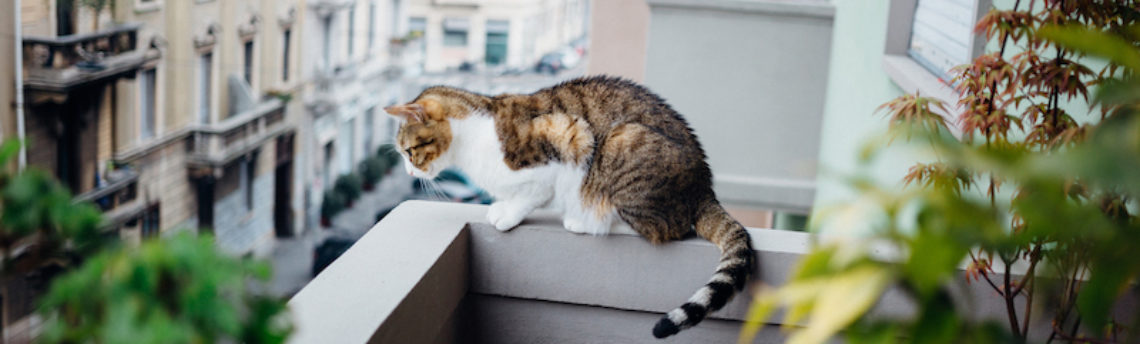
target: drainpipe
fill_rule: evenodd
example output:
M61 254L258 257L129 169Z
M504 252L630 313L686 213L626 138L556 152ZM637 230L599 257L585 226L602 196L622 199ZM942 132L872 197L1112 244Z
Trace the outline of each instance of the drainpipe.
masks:
M17 135L20 145L18 159L18 167L21 171L25 168L27 161L26 141L25 137L24 108L23 75L23 71L21 9L21 1L13 1L14 25L14 34L15 70L15 75L14 75L16 92L15 97Z

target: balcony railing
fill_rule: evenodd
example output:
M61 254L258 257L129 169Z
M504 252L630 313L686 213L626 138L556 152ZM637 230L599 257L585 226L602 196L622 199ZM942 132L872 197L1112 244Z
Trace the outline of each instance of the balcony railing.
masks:
M137 194L139 173L128 169L118 169L107 173L106 184L84 193L75 196L74 201L79 202L91 202L104 213L104 226L108 228L115 228L136 216L143 209L143 205L137 201Z
M408 40L395 40L390 43L389 48L389 64L384 73L385 78L389 80L396 80L406 75L414 75L420 73L424 62L423 39L412 39Z
M314 114L321 115L332 112L340 105L348 102L347 98L354 92L348 90L354 86L358 76L357 66L353 63L346 63L340 65L327 68L316 72L313 77L313 90L306 100L306 105Z
M134 23L121 25L91 33L54 37L43 37L27 36L23 37L23 53L25 64L24 84L28 89L61 92L76 86L131 72L143 65L149 59L157 59L157 55L149 56L146 49L139 49L138 35L141 24Z
M215 124L194 127L190 131L187 143L189 152L188 165L198 167L219 167L260 146L269 139L275 138L289 129L285 120L284 103L276 98L268 98L247 111L235 115Z
M444 343L448 342L547 343L578 342L657 343L649 331L660 316L683 302L712 275L720 252L705 240L692 239L655 246L641 238L629 235L591 236L572 234L561 228L560 220L552 214L534 214L520 227L503 234L483 221L486 206L409 201L394 210L289 301L296 328L292 343L334 342L339 343ZM750 229L758 262L752 284L782 285L797 262L810 250L813 234L776 230ZM677 334L676 342L735 343L752 296L745 291L698 326ZM964 303L961 314L971 320L1005 320L1005 303L986 283L966 283L961 279L951 285L956 302ZM901 290L889 290L870 312L872 317L914 317L914 306ZM764 343L784 342L780 323L768 323L755 340ZM1031 333L1048 333L1048 315L1031 325ZM1136 300L1130 299L1116 306L1121 310L1135 309ZM1026 268L1014 263L1012 278L1020 279ZM1003 278L1004 267L996 266L995 278Z

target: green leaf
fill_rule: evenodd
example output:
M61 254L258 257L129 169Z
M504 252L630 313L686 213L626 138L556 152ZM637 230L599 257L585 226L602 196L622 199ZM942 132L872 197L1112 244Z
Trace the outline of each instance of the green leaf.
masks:
M1051 26L1042 27L1038 33L1042 37L1064 47L1095 56L1104 58L1133 70L1140 70L1140 53L1135 46L1119 36L1113 35L1099 30L1091 29L1081 26Z
M789 344L823 343L844 328L850 325L867 311L879 298L891 279L891 272L883 267L872 265L864 265L838 275L831 279L820 293L806 328L794 334L787 339Z

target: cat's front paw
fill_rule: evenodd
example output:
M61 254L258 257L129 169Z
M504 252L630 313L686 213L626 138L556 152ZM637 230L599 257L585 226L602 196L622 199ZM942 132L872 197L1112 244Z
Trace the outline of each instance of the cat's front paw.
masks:
M490 205L487 214L487 221L499 231L506 231L518 226L526 215L526 214L520 211L514 211L508 203L504 202L495 202Z

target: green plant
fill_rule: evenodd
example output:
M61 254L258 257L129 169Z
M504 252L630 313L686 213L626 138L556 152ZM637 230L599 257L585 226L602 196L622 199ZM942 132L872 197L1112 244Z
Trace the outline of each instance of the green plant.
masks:
M399 165L402 159L398 151L396 146L392 144L385 144L378 147L376 155L385 161L389 169Z
M365 159L361 162L359 168L360 174L367 189L368 186L374 185L380 181L387 170L387 162L384 160L373 156Z
M803 259L786 286L761 291L741 340L748 340L776 306L787 306L786 322L807 320L808 326L789 341L822 342L844 329L850 342L1025 342L1031 339L1030 317L1049 316L1052 327L1037 340L1076 342L1136 342L1140 323L1122 324L1113 315L1113 306L1134 289L1130 285L1140 274L1140 220L1133 214L1140 191L1140 85L1135 75L1140 68L1140 11L1134 2L1047 0L1035 10L1033 1L1023 10L1018 0L1011 10L993 10L980 21L977 29L998 40L1001 49L958 68L957 87L962 94L961 140L954 138L935 109L943 107L938 101L909 94L884 105L891 117L893 137L903 136L929 150L938 161L916 164L905 178L906 190L879 186L863 177L850 180L863 197L856 203L819 211L813 219L814 227L855 222L873 229L871 239L824 243ZM978 322L965 318L948 285L962 274L972 283L985 283L1004 302L1007 317L1000 323ZM865 318L867 310L893 285L918 306L913 318ZM1087 100L1092 85L1098 85L1091 103L1100 109L1100 122L1090 108L1087 121L1077 120L1065 111L1061 101ZM1028 271L1021 277L995 272L995 266L1008 266L1021 261ZM872 255L871 243L892 248L898 255L886 259ZM1083 63L1099 57L1108 63L1097 72ZM874 146L861 159L866 163L876 158ZM1006 59L1007 45L1024 49Z
M338 177L334 183L334 190L344 196L347 202L351 202L357 200L362 194L363 180L358 173L349 173Z
M37 274L49 279L57 271L77 265L83 257L112 243L99 232L101 217L97 209L89 203L75 203L66 188L45 172L31 168L16 174L5 168L0 170L0 259L0 293L4 300L11 300L7 281ZM20 145L18 141L8 140L0 145L0 166L10 166L11 159L18 152ZM1 324L15 319L0 319ZM9 313L0 311L5 316L14 316ZM7 305L1 305L0 309L7 309Z
M253 292L248 276L263 282L269 278L270 270L268 264L226 256L215 249L213 239L207 235L195 237L188 231L172 237L146 241L139 248L110 250L92 257L80 268L56 279L49 292L41 301L41 312L46 320L40 340L45 343L65 343L90 341L112 343L178 343L213 342L282 343L291 331L283 301Z
M320 212L323 219L330 220L345 209L347 204L347 198L336 189L333 189L326 192L323 196Z

